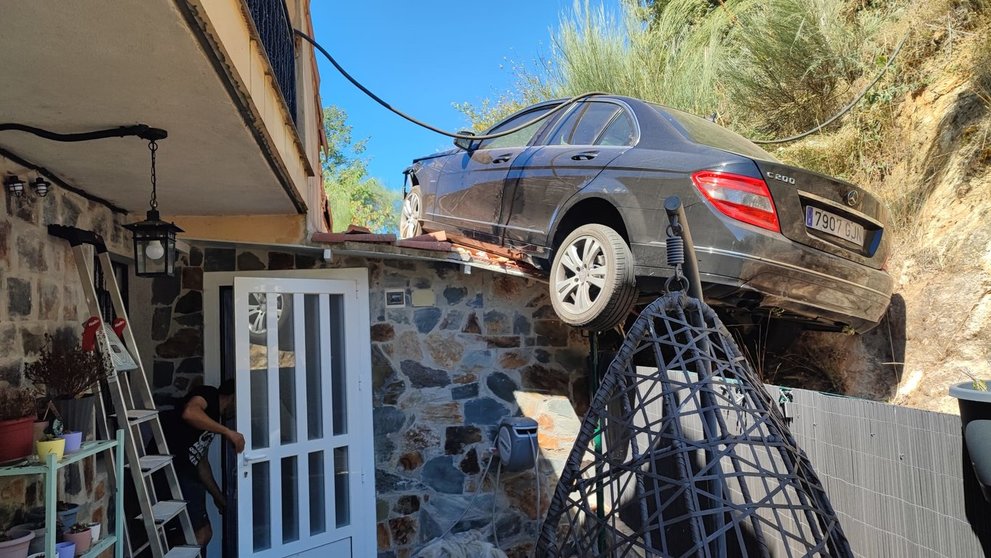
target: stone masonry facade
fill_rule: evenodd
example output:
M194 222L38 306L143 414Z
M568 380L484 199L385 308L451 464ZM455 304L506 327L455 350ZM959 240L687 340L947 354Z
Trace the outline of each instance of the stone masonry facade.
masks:
M329 263L309 255L235 248L193 246L176 278L155 280L151 295L153 378L156 394L164 399L181 395L203 378L203 276L214 271L290 270L329 267L365 268L369 274L375 464L377 540L380 558L408 558L424 543L440 535L456 520L475 492L489 457L496 426L504 416L529 416L539 421L540 503L533 472L502 473L499 485L495 486L495 465L480 488L481 494L454 532L495 527L502 548L512 556L526 556L531 549L542 517L587 405L587 338L558 321L550 305L545 283L478 270L465 275L458 265L389 259L345 258ZM385 290L403 290L407 304L401 308L386 308Z
M36 359L44 343L46 333L74 342L78 341L83 321L89 316L69 243L48 235L46 225L57 224L76 226L101 233L112 252L125 255L130 251L130 234L120 226L137 218L112 212L103 205L53 186L47 197L38 198L28 186L23 197L15 198L0 191L0 386L28 387L23 375L24 365ZM107 501L107 481L103 467L94 467L94 459L87 459L79 466L70 466L65 474L60 476L59 499L80 504L79 521L104 521ZM0 526L9 525L17 511L43 504L43 484L35 477L9 477L0 480ZM36 176L0 157L0 177L15 174L24 179L32 179Z

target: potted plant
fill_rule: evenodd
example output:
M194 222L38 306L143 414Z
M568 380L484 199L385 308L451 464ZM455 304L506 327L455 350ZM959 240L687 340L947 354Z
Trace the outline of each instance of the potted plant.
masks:
M35 403L33 395L27 390L12 388L2 388L0 392L0 438L4 443L0 445L0 463L24 458L32 454L33 427Z
M89 527L82 524L74 524L71 528L64 533L64 538L66 542L71 542L75 544L75 552L76 556L80 556L88 550L92 543L92 535Z
M964 456L972 465L974 474L981 487L985 500L991 503L991 393L986 382L967 371L963 371L971 380L951 386L949 394L958 399L964 443L963 448Z
M39 461L43 464L47 462L47 456L54 453L57 461L61 460L65 452L65 439L50 435L46 435L43 439L36 442L37 453Z
M31 530L13 528L0 535L0 558L26 558L31 539L35 536Z
M92 522L87 524L88 529L89 528L91 536L91 540L94 544L100 539L101 527L101 523L97 522Z
M92 438L95 398L91 391L101 380L106 378L109 368L105 356L97 351L85 351L78 342L46 335L46 340L37 360L25 366L25 376L36 385L44 385L47 393L47 397L52 400L62 419L68 432L81 431L84 439Z

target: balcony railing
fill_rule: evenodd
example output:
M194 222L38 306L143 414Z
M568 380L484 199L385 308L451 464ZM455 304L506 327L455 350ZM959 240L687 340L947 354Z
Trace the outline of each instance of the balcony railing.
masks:
M246 2L273 70L277 82L294 123L297 119L296 106L296 91L294 35L286 6L283 0L247 0Z

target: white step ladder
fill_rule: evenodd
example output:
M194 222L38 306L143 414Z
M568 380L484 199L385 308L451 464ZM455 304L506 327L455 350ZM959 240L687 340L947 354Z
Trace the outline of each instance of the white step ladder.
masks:
M135 557L150 552L153 558L194 558L200 555L192 525L178 482L161 423L141 361L105 243L99 235L73 227L49 225L49 234L67 240L71 245L78 274L83 287L89 313L102 321L96 333L102 353L110 356L113 369L99 389L106 389L112 400L117 427L125 430L125 461L131 477L141 514L135 518L140 520L147 533L147 541L135 548L132 535L125 527L125 555ZM123 344L108 324L103 322L86 245L92 246L102 271L116 316L126 321L122 332ZM111 431L102 393L97 393L97 429L103 438ZM176 500L159 501L155 492L154 475L164 475L171 493ZM178 546L171 546L164 528L173 519L178 520L184 543ZM143 426L149 429L161 455L146 455L141 430ZM115 489L123 489L124 483L112 473L111 480Z

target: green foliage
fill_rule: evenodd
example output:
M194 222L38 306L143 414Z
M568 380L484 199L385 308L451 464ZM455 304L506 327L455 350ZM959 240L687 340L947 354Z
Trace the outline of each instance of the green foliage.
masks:
M335 232L342 231L352 224L366 227L375 232L395 232L398 226L401 199L399 193L388 189L376 178L367 176L367 160L364 156L366 138L355 142L352 137L352 127L348 125L346 112L334 105L324 108L324 127L328 142L328 147L322 158L324 186L328 196Z

